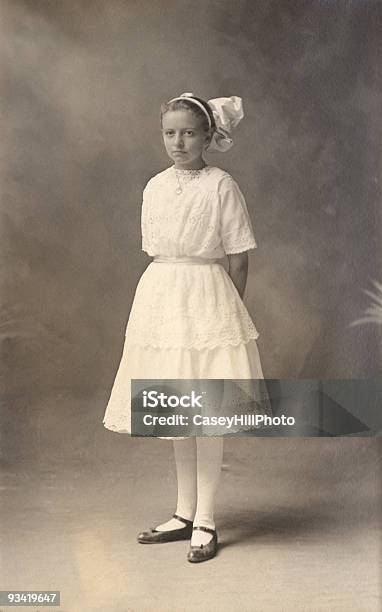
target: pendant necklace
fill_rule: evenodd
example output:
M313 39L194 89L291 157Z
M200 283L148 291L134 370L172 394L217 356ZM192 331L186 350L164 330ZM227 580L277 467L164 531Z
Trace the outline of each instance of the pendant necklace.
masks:
M182 193L182 189L179 178L177 171L175 170L176 177L178 185L178 186L175 191L176 194L178 195Z
M203 168L195 170L186 170L174 168L177 184L178 185L175 191L176 194L179 195L183 192L182 184L180 178L182 176L183 183L187 183L200 177L201 172L206 166L203 167Z

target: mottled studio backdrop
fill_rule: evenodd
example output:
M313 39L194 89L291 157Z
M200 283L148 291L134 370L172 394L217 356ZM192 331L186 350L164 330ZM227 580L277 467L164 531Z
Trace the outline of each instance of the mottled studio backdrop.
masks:
M124 332L136 285L150 259L140 249L140 210L142 189L150 176L171 164L162 147L158 118L160 102L188 90L205 98L238 94L243 98L246 116L236 133L236 145L226 154L208 158L233 174L246 196L259 246L250 256L250 271L245 300L260 332L259 345L267 378L360 378L381 376L381 332L377 324L348 327L370 304L364 289L373 289L372 279L382 281L381 258L382 232L380 202L382 7L379 1L316 1L176 0L34 1L3 0L1 26L2 101L5 120L2 126L1 280L2 284L1 327L2 374L7 394L100 394L106 401L122 351Z

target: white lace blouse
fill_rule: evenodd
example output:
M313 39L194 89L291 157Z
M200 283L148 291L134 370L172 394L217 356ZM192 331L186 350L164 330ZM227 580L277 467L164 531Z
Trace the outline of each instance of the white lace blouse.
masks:
M209 259L223 258L227 254L235 254L257 247L250 218L244 197L237 183L227 172L217 167L208 166L198 171L177 170L171 166L150 179L144 189L141 218L142 240L142 250L151 256L178 257L197 256Z

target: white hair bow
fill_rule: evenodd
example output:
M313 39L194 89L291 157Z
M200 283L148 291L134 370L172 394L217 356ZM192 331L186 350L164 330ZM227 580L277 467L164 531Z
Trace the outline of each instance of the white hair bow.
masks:
M231 136L232 129L237 126L244 116L242 100L239 96L232 96L230 97L224 97L208 100L208 104L212 111L215 120L216 128L213 133L211 140L207 148L208 152L224 152L228 150L232 147L233 143ZM181 94L179 97L170 100L170 102L184 98L188 98L199 107L206 115L210 124L211 122L209 115L201 103L194 99L194 94L189 92Z
M228 98L224 97L209 100L208 103L212 110L216 125L211 141L207 149L210 152L218 151L223 153L232 147L233 143L231 135L232 130L237 126L244 116L242 100L239 96L232 96Z

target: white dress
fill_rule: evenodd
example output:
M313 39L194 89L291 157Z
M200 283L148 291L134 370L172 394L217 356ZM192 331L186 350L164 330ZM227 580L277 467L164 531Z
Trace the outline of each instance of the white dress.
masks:
M131 434L131 379L246 379L264 379L256 340L259 334L242 300L226 270L219 262L225 255L244 252L257 246L245 200L237 184L227 172L217 167L208 166L197 172L176 170L171 166L150 179L144 190L141 216L142 250L154 258L139 280L126 329L123 352L103 421L105 427L115 432ZM256 380L252 384L253 393L262 395L263 411L269 414L271 410L265 389L256 386Z

